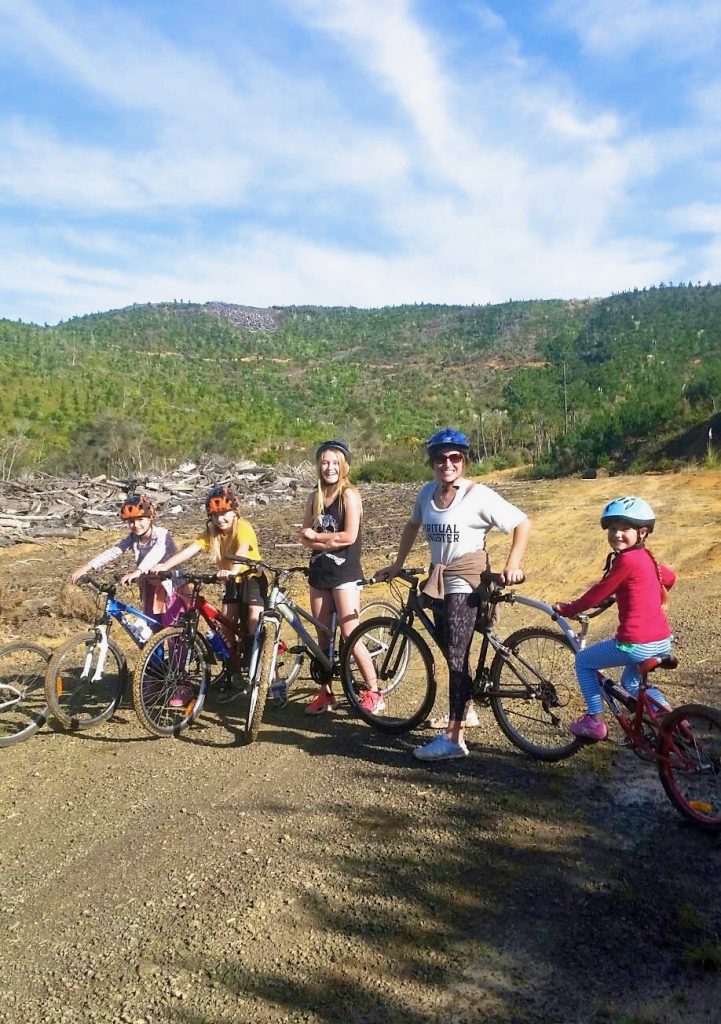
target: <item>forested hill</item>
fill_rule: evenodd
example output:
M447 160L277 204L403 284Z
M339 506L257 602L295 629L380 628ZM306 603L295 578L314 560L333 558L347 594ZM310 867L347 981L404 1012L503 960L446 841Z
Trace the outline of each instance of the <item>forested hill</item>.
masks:
M478 458L505 464L533 459L542 472L566 472L606 465L638 468L687 453L680 436L707 422L721 399L721 286L664 286L595 300L514 302L483 306L417 305L376 309L293 307L260 310L218 302L203 306L180 303L140 306L82 317L49 328L0 320L0 476L25 466L93 472L135 472L162 458L192 457L204 452L287 461L306 456L318 439L336 435L348 438L364 455L398 464L417 453L420 440L439 425L457 424L471 435Z

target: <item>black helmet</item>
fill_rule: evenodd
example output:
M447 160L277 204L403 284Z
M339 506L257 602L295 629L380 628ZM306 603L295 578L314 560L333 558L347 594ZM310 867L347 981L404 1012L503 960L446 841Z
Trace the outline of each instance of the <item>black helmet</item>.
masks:
M315 452L316 461L324 451L331 449L335 449L341 452L349 465L351 462L351 450L349 445L344 441L336 439L326 441L319 445Z

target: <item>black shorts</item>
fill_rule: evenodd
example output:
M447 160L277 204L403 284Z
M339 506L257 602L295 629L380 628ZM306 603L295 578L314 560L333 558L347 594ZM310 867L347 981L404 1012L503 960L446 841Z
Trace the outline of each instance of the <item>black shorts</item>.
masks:
M267 581L265 576L251 575L244 575L239 583L234 578L227 581L223 598L223 604L263 605L267 596Z

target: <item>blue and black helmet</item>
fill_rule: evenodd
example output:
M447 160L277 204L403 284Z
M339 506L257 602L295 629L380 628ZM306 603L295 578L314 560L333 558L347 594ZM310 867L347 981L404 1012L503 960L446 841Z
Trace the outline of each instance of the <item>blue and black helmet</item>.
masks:
M600 522L603 529L608 529L612 520L621 520L637 528L645 526L650 534L653 530L655 525L655 514L651 506L643 499L632 496L625 496L610 501L603 509Z
M317 447L315 455L317 461L323 452L329 449L335 449L341 452L349 465L351 462L351 451L350 447L345 441L337 439L333 439L324 442Z
M452 428L444 428L434 433L425 443L426 451L431 458L435 452L443 448L455 448L466 455L470 452L471 442L465 434Z

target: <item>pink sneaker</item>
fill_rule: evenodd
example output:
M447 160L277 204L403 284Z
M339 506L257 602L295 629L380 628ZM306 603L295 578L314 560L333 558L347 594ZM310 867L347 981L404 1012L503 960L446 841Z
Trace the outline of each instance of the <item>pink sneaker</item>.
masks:
M359 703L361 708L371 714L375 714L385 710L385 702L380 691L374 690L366 690L362 695Z
M574 736L595 742L605 740L608 734L606 722L594 720L588 713L578 720L571 723L569 727L570 731Z
M321 690L314 699L309 702L305 708L305 714L314 715L322 713L333 708L335 704L335 700L332 694L327 693L325 690Z

